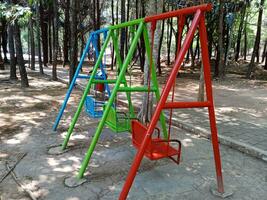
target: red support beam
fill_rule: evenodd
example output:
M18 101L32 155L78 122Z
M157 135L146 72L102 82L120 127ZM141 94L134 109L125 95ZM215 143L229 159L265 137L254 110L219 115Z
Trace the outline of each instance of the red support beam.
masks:
M168 12L156 15L145 17L144 21L146 22L150 22L159 20L163 20L169 18L176 17L180 15L186 15L195 14L199 9L202 12L207 12L212 10L212 4L202 4L197 6L189 7L181 9Z
M163 108L165 109L180 108L196 108L207 107L211 106L211 103L207 101L208 102L166 102Z
M217 180L218 192L222 194L224 193L224 189L222 171L220 154L218 136L216 124L215 112L214 107L212 89L212 85L210 71L210 63L209 59L208 42L206 27L205 22L205 16L206 15L202 14L200 21L199 33L202 56L203 68L205 84L207 101L209 101L211 104L208 109L209 113L210 126L211 132L211 138L213 149L215 165L216 170Z

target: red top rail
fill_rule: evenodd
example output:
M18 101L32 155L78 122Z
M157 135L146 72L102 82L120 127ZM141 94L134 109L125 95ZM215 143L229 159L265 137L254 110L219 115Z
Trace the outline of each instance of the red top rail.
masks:
M169 18L176 17L180 15L187 15L195 13L197 10L201 10L203 12L210 11L212 8L212 4L202 4L197 6L189 7L181 9L168 12L156 15L145 17L144 21L146 22L150 22L154 21L161 20Z

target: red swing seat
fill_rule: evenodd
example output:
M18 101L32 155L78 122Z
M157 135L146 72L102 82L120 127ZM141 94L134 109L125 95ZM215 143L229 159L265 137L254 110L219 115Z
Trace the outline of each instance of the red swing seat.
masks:
M180 160L181 148L181 142L178 140L171 139L168 140L160 138L160 130L157 128L155 128L157 135L156 137L151 137L150 141L145 150L145 156L151 160L156 160L168 157L168 158L172 159L175 163L179 164ZM131 123L132 127L132 142L135 147L135 148L139 149L145 137L147 131L147 127L142 124L138 121L133 119ZM171 146L170 143L174 143L178 144L178 148L177 149ZM178 156L175 160L174 156Z

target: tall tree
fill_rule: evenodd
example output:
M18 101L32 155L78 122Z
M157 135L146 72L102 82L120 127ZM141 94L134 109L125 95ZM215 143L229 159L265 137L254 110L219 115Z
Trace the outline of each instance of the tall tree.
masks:
M261 63L263 63L265 59L265 56L267 52L267 39L265 39L264 46L262 54L262 58Z
M16 61L15 54L14 39L14 35L13 26L14 25L10 24L8 26L8 43L9 47L10 61L10 79L13 80L17 80L16 69Z
M0 34L0 37L2 37L2 42L0 44L0 49L2 44L2 46L4 55L4 62L6 63L8 62L7 55L7 22L5 18L4 17L1 21L2 25L1 28L2 30Z
M112 20L112 24L113 26L115 22L114 13L114 0L111 0L111 14ZM114 47L112 44L111 62L111 70L113 70L114 58Z
M41 25L40 9L40 3L41 2L37 1L35 7L36 5L36 33L37 41L38 57L39 67L39 71L41 75L44 74L43 69L42 53L41 50L41 41L40 36L41 28L40 23Z
M255 41L253 50L250 63L248 68L246 76L247 78L251 78L252 73L254 70L255 61L255 57L256 57L259 51L261 35L261 31L262 19L264 4L265 0L261 0L260 2L259 9L258 20L257 25L257 29Z
M4 31L4 24L2 19L0 17L0 70L4 70L5 69L4 62L2 56L2 54L1 47L3 43L2 40L2 35Z
M237 61L239 57L241 43L241 39L244 28L245 17L246 15L246 10L247 6L245 4L242 9L240 18L240 22L238 30L238 33L236 45L235 57L235 61Z
M34 31L34 24L33 15L31 15L29 19L29 33L30 45L31 59L30 68L31 70L35 70L35 46Z
M158 74L160 75L162 74L161 65L161 54L162 44L164 36L164 30L165 24L165 20L162 21L161 30L161 34L159 40L159 45L157 58L157 62ZM162 8L162 12L166 11L165 10L165 5L163 0Z
M125 51L124 52L126 33L126 29L124 28L121 29L120 42L120 53L122 60L124 59L124 55ZM125 0L121 0L121 23L125 22Z
M70 1L71 9L71 13L70 11L71 19L71 28L70 48L70 63L69 78L69 82L70 84L72 80L75 72L76 70L77 62L78 50L78 46L77 29L77 25L78 23L77 18L77 14L79 10L79 1L73 0Z
M58 38L59 25L58 12L58 4L57 0L54 0L53 3L53 28L54 26L53 35L53 59L52 76L52 80L57 80L57 65L58 47L59 43Z
M247 26L248 22L247 24L248 15L248 11L245 18L244 33L244 47L243 52L244 60L248 59L247 58L247 41L248 43L247 39L248 41L247 36Z
M64 56L63 66L69 63L69 49L70 33L70 0L65 0L64 13L65 17L64 26L64 32L63 49L63 58Z
M20 28L17 21L15 21L14 24L14 38L15 42L16 54L17 62L19 66L19 70L21 79L21 86L24 87L29 87L29 84L26 69L24 64L23 53L21 40L20 36L21 36L20 32Z
M49 45L48 38L48 18L49 20L47 5L40 1L40 5L39 10L40 18L41 36L42 45L43 59L44 66L47 67L48 63L48 43Z
M4 63L2 56L1 49L1 36L0 39L0 70L5 70ZM1 24L0 26L0 35L1 33Z
M219 0L219 16L218 33L218 50L219 56L218 54L219 62L218 60L219 72L219 76L220 78L224 78L225 74L225 68L224 51L224 39L223 41L224 33L224 0Z

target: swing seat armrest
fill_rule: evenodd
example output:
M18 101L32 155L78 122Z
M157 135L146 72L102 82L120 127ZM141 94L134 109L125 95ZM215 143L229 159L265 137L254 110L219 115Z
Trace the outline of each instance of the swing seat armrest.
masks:
M160 129L157 127L155 127L154 132L153 134L157 134L157 139L161 138L160 137Z
M122 112L116 112L117 114L117 118L119 119L123 119L128 118L126 113Z
M180 162L181 148L181 141L176 139L164 140L163 138L162 140L158 140L154 142L161 143L167 143L169 146L169 148L174 148L168 144L170 143L174 143L178 144L178 147L176 151L177 153L176 152L177 157L175 160L174 155L169 155L168 157L172 160L177 164L181 163Z

